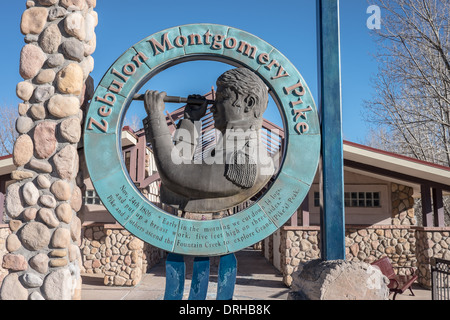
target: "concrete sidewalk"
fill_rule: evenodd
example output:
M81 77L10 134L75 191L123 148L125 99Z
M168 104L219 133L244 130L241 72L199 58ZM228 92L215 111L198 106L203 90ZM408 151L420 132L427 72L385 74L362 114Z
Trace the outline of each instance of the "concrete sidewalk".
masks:
M287 300L289 289L282 281L282 276L280 272L264 258L260 251L250 249L246 249L236 253L238 264L238 270L234 296L232 300ZM82 300L163 300L165 287L165 268L163 260L151 269L143 277L140 283L134 287L117 287L105 286L103 283L103 275L82 275L83 283L81 296ZM412 287L416 296L411 296L409 290L402 294L398 294L395 300L431 300L431 291L423 288L416 284ZM218 258L213 258L211 261L210 283L208 289L207 300L215 300L217 289L217 280ZM192 272L192 259L187 259L186 266L187 278L185 282L185 287L183 300L188 298L190 288ZM393 295L389 297L392 299Z
M238 269L234 296L232 300L286 300L288 295L289 289L282 281L282 274L266 260L262 255L260 251L250 249L246 249L236 253L238 264ZM165 287L165 268L163 260L147 272L143 277L140 283L134 287L113 287L103 285L103 275L82 275L83 281L82 292L81 296L82 300L163 300ZM218 258L211 259L210 283L208 289L207 300L215 300L217 289L217 280ZM186 270L187 278L185 282L185 293L183 299L187 299L189 294L192 272L192 263L191 259L186 259Z

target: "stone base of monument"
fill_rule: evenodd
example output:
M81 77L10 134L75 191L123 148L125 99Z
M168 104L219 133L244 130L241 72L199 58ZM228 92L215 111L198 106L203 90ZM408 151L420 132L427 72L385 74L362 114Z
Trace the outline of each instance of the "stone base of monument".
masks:
M342 260L323 261L321 260L312 260L300 265L298 270L293 275L293 280L291 290L288 296L288 300L387 300L389 295L389 290L387 286L389 282L388 278L384 276L378 268L363 262L354 262Z

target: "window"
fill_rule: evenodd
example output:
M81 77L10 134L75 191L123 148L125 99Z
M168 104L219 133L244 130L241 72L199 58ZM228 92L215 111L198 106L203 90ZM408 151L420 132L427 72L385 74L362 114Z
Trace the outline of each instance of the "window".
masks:
M376 208L381 207L380 198L380 192L345 192L344 197L345 207L359 207ZM314 192L314 206L319 208L320 204L320 196L319 192Z
M315 207L319 207L320 205L320 193L318 192L314 192L314 205Z
M375 184L348 183L345 185L343 197L345 208L345 223L350 225L353 224L357 225L374 224L391 224L391 208L390 185L381 183ZM310 214L310 224L320 224L320 203L321 197L319 184L312 184L311 191L308 201ZM357 180L370 179L359 176Z
M368 208L376 207L380 207L380 192L345 192L344 194L345 206L348 207L370 207Z
M85 197L85 204L96 204L101 205L102 203L100 199L96 193L95 190L86 190Z

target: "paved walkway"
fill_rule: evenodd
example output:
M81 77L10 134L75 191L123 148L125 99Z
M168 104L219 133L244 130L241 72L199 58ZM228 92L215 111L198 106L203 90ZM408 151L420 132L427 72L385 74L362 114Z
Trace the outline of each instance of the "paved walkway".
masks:
M410 295L410 291L408 290L402 294L397 294L396 299L397 300L431 300L431 290L426 289L421 286L420 285L415 283L412 287L413 287L414 296ZM393 295L391 295L390 298L392 300Z
M261 252L250 249L246 249L236 253L238 264L238 269L235 289L234 300L286 300L289 290L287 286L283 284L281 273L275 268L262 256ZM142 277L143 278L137 286L133 287L112 287L103 285L103 276L93 275L83 275L82 300L162 300L164 296L165 282L165 272L164 261L161 261ZM211 270L210 283L208 289L207 300L215 300L217 289L217 279L218 259L213 259L211 263ZM187 260L186 265L187 280L185 282L185 295L183 299L187 299L189 292L192 273L192 263Z
M283 284L281 273L262 256L261 252L250 249L246 249L236 253L238 264L238 270L234 296L233 300L286 300L290 289ZM83 275L82 300L163 300L165 285L165 272L164 261L162 261L146 273L140 283L134 287L115 287L103 285L103 276L95 275ZM412 288L416 296L410 296L409 291L397 296L396 300L431 300L431 291L416 285ZM211 268L210 284L208 289L207 300L215 300L217 288L217 273L218 259L212 259ZM187 299L189 291L192 273L192 263L188 261L186 264L187 279L185 283L185 295L183 299Z

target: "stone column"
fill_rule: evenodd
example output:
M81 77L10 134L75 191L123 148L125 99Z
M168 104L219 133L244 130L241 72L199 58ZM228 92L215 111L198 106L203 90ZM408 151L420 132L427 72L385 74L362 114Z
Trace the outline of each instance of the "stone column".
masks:
M420 227L416 229L417 245L417 251L416 249L418 274L419 275L418 282L423 286L427 288L432 288L431 261L434 258L450 260L450 227L445 227L441 228L437 227Z
M414 209L413 188L399 184L393 183L391 185L392 215L392 225L416 225L416 222Z
M17 85L17 96L24 101L19 104L19 116L16 125L19 136L14 146L13 161L17 168L11 175L16 181L8 187L6 198L6 210L11 220L10 224L11 234L6 240L9 253L4 256L2 266L10 271L3 281L0 291L0 299L80 299L81 293L80 268L81 264L80 245L81 222L77 215L82 203L81 191L76 182L79 164L77 146L80 140L83 117L83 110L93 93L93 83L88 74L94 69L91 54L95 51L96 39L94 30L98 20L95 10L96 0L36 0L26 2L26 9L23 13L20 28L25 37L25 44L20 53L20 74L24 80Z

